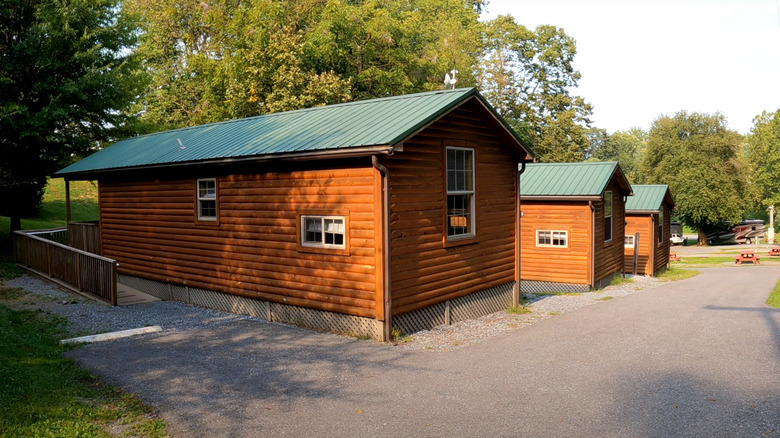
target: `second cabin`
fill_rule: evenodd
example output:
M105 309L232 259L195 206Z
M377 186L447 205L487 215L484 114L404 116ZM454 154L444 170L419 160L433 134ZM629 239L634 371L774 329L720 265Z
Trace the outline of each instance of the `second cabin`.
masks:
M521 292L578 292L603 287L624 268L625 199L632 194L631 187L617 163L611 162L587 162L583 163L529 163L521 173L521 249L520 266Z
M667 185L632 185L634 195L628 199L626 206L625 264L625 272L630 273L653 276L663 272L669 263L671 228L670 213L674 206L674 201Z

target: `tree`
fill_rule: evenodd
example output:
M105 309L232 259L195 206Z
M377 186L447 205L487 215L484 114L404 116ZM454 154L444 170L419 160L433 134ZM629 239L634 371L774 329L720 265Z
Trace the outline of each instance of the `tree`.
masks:
M144 119L162 128L191 125L341 102L441 89L445 71L459 70L458 85L475 85L476 60L481 53L481 26L477 17L483 1L461 0L303 0L292 2L269 0L208 0L127 0L128 8L143 17L143 34L139 50L153 79L137 109L144 111Z
M591 106L580 97L571 94L570 89L575 88L581 75L572 66L576 50L576 42L555 26L540 26L532 31L519 24L510 16L501 16L487 23L485 54L479 80L480 88L500 113L532 147L541 161L550 162L583 161L590 146L585 130L590 126Z
M638 172L640 163L645 150L645 141L642 139L647 136L641 129L635 128L626 132L617 131L612 134L607 134L605 130L597 128L593 128L587 131L590 144L589 156L589 160L600 161L617 161L630 183L637 183L640 177Z
M746 140L746 155L754 169L752 173L758 195L765 206L780 204L780 109L773 113L764 112L760 115L754 118L754 125Z
M742 213L752 205L754 194L749 178L749 165L741 155L742 137L736 132L728 129L725 118L720 114L704 114L681 111L672 117L664 116L655 120L649 132L646 151L640 170L647 184L668 184L675 199L677 216L684 223L697 229L699 233L699 245L705 244L707 231L718 226L724 221L736 222L742 218Z
M128 50L135 42L134 26L127 16L121 15L118 0L0 0L0 148L0 193L4 201L0 207L0 215L11 216L11 230L20 229L20 217L33 213L40 202L47 176L77 156L99 146L100 142L110 140L126 125L127 117L124 111L140 87L142 78L136 74L134 58Z

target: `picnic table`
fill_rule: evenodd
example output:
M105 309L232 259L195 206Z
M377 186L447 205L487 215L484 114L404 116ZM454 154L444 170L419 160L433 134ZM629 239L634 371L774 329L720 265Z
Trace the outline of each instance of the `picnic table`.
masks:
M739 255L735 257L735 264L741 264L744 262L748 262L756 264L760 264L759 262L760 258L755 254L755 251L751 250L743 250Z
M780 247L772 247L769 252L768 255L769 256L780 256Z
M680 261L680 258L678 254L674 252L671 252L670 255L670 261Z

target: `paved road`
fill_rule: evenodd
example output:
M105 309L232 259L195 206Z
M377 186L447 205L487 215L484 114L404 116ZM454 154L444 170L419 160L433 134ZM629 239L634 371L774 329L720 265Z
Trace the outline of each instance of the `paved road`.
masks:
M93 345L68 353L89 368L158 407L175 437L329 436L378 436L673 437L741 437L780 436L780 310L765 306L766 297L780 277L780 266L746 266L707 269L701 276L618 298L550 319L485 342L449 352L413 352L384 345L246 320L213 328Z

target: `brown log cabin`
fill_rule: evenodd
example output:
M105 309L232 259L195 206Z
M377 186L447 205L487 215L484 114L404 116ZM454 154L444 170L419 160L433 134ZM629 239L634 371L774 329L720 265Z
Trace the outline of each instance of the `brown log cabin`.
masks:
M520 276L522 293L545 292L578 292L603 287L624 268L625 199L633 193L629 184L616 162L586 162L582 163L529 163L521 174L521 237Z
M671 212L675 204L671 193L667 185L632 185L634 196L630 197L626 204L625 262L624 271L630 273L654 276L660 274L667 268L670 259L671 235ZM636 272L634 272L634 255L636 251Z
M155 296L312 327L388 339L393 331L407 333L505 308L518 300L518 165L532 158L528 149L502 118L474 88L415 94L319 107L167 131L123 140L59 171L55 176L71 180L98 180L99 190L100 232L103 255L119 261L119 281Z

